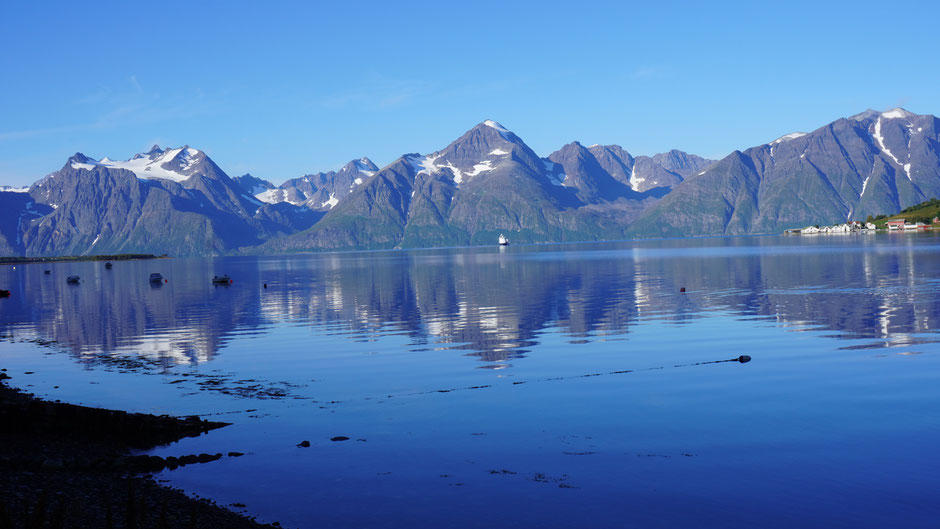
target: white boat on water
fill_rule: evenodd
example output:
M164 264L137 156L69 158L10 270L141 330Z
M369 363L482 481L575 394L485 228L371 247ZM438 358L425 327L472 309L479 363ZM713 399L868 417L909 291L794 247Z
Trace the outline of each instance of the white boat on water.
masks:
M509 244L509 239L507 238L502 234L500 234L498 240L498 244L502 246L510 245Z

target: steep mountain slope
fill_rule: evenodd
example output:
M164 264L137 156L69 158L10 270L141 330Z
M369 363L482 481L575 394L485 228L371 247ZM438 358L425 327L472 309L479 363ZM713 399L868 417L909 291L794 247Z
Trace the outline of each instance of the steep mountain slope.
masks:
M0 192L0 255L9 256L25 254L25 245L22 236L26 226L33 220L52 211L51 207L36 204L35 200L27 193L28 189L16 189L5 186Z
M773 233L810 224L834 223L852 219L864 219L867 215L895 211L938 195L940 189L940 140L935 116L911 114L901 108L881 113L870 110L852 117L840 119L808 134L792 133L766 144L735 152L713 165L687 178L633 224L627 233L634 236L663 236Z

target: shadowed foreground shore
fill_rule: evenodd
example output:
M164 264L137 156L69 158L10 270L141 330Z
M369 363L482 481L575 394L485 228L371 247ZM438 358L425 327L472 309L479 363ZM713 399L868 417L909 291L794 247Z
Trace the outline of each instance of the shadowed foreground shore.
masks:
M170 443L187 436L197 436L228 424L202 420L196 417L183 419L93 408L46 401L5 385L6 373L0 371L0 529L77 528L144 529L226 527L235 528L270 527L216 505L210 501L190 498L181 491L157 484L148 472L190 464L209 463L224 456L204 454L173 458L128 455L130 451Z

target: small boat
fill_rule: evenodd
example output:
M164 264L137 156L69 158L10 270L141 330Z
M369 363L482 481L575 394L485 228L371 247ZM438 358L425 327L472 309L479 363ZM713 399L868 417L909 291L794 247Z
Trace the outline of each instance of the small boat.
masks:
M76 275L71 275L73 276L68 276L66 282L72 284L78 284L80 281L80 277Z
M11 293L10 290L0 289L0 298L6 298L10 297Z
M498 244L501 246L505 246L509 245L509 239L507 238L502 234L500 234L498 240Z
M218 285L222 284L227 285L232 283L231 277L226 274L219 276L214 276L212 279L212 283Z
M106 262L105 265L105 269L109 269L108 270L112 269L112 265L113 266L111 262Z
M44 274L46 275L50 275L51 273L51 271L49 270L44 270Z
M150 282L156 282L158 283L163 281L163 276L159 273L151 273L149 279Z

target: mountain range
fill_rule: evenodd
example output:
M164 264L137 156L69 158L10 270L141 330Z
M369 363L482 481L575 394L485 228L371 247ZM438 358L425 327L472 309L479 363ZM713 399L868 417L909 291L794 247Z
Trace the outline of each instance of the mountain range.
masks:
M171 254L175 256L493 244L501 232L515 242L552 242L654 237L772 233L809 224L832 223L896 211L937 195L940 190L940 147L936 117L896 109L885 112L868 111L838 120L809 133L793 133L715 161L677 150L651 156L634 156L618 145L583 145L575 141L542 158L517 135L493 120L483 121L439 151L428 154L406 154L381 168L366 157L351 161L338 170L305 175L277 185L249 174L231 178L202 151L188 146L165 149L156 146L125 161L92 158L76 152L62 168L19 190L0 185L0 254L33 256L131 253Z

